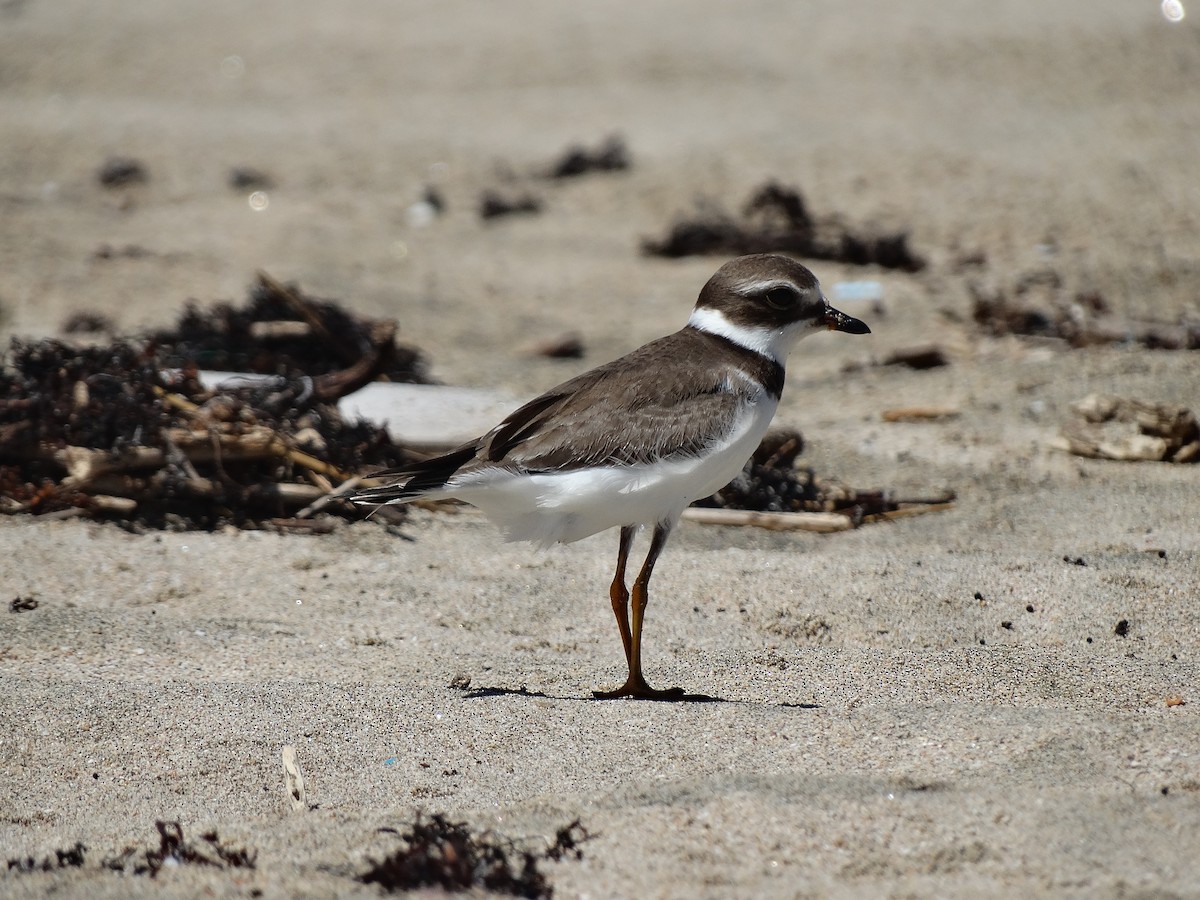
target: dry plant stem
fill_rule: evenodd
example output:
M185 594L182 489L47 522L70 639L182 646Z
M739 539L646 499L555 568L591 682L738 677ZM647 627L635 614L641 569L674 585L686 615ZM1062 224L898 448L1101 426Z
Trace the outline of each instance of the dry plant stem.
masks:
M137 501L132 498L102 494L91 494L88 498L88 503L91 510L124 515L131 515L136 511Z
M308 518L357 487L361 484L362 479L358 477L350 477L337 487L327 491L322 496L306 507L296 513L296 519Z
M292 291L265 272L259 271L257 276L261 285L282 299L350 366L359 362L362 355L357 348L347 346L331 333L310 305Z
M198 411L199 407L179 394L169 392L162 388L156 385L153 389L154 393L162 399L167 405L171 406L187 415L194 416Z
M885 410L882 414L883 420L887 422L918 421L926 421L959 417L960 411L952 407L919 406Z
M933 503L921 505L905 506L895 510L890 510L865 516L863 518L863 523L885 520L890 520L949 510L955 508L956 504L952 501Z
M372 330L370 353L363 356L348 368L312 378L314 398L322 402L335 402L341 398L360 389L373 380L388 380L383 373L394 363L396 350L395 337L397 326L393 323L379 323Z
M141 478L119 473L109 473L95 477L88 486L98 494L141 501L157 499L162 496L167 484L167 478L161 473ZM243 494L246 500L278 501L290 506L303 506L325 497L327 493L319 486L287 482L245 488L235 485L232 490ZM174 482L173 487L194 498L207 499L220 496L229 490L215 480L200 478Z
M197 432L183 427L164 430L164 440L180 449L191 463L278 457L289 459L292 463L340 482L351 476L331 464L289 446L285 438L273 429L263 426L253 426L242 434L223 434L219 432ZM74 486L96 475L112 471L131 471L143 468L157 468L165 464L168 456L158 448L140 447L115 458L107 451L75 447L68 447L55 453L54 459L67 469ZM164 401L186 413L194 414L198 408L184 397L155 388Z
M298 760L296 748L290 745L285 745L282 749L282 759L285 781L285 791L292 809L296 811L307 811L308 807L307 790L305 780Z
M782 512L763 512L748 510L690 507L682 515L682 520L704 524L758 527L773 530L798 530L822 533L830 533L853 529L853 522L850 516L839 513Z

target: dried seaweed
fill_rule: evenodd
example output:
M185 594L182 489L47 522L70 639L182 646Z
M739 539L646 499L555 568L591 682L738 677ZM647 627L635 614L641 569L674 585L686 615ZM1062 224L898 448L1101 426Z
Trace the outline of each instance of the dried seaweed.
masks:
M1010 284L1001 285L972 281L967 285L973 301L972 318L984 333L994 336L1014 335L1062 340L1074 348L1112 344L1137 344L1147 349L1186 350L1200 349L1200 322L1183 320L1174 323L1123 318L1113 313L1103 295L1095 291L1068 289L1061 274L1053 268L1042 268L1019 274Z
M135 158L115 156L106 159L97 172L97 179L103 186L111 188L148 181L148 173L143 163Z
M105 859L101 865L112 870L156 877L163 868L170 865L198 865L224 869L231 868L255 869L258 852L252 850L231 848L222 843L216 830L202 834L199 846L185 839L181 824L177 821L169 822L157 819L155 825L159 835L159 847L140 851L130 846L116 856Z
M135 527L178 528L255 527L291 517L357 470L402 465L412 454L393 444L383 428L341 419L335 404L338 398L380 375L396 380L425 380L419 354L394 343L395 325L354 319L330 301L315 301L263 275L246 310L221 305L206 313L189 308L176 330L159 332L151 339L81 347L59 341L13 342L0 373L0 511L84 515L121 521ZM199 360L208 365L242 365L246 370L278 374L264 383L216 392L205 389L196 377ZM263 338L257 325L284 322L293 327L285 339Z
M1084 457L1125 461L1160 461L1178 463L1200 463L1200 424L1192 411L1183 406L1153 402L1138 398L1129 398L1092 394L1073 404L1072 409L1079 419L1064 426L1062 435L1051 443L1053 447Z
M159 332L151 339L82 347L59 341L13 342L0 376L0 512L61 516L79 515L118 522L130 528L213 529L229 525L321 533L333 526L325 512L348 517L360 514L339 498L361 472L402 466L417 457L394 443L382 427L342 419L335 400L379 376L410 380L423 379L421 360L414 350L406 356L395 344L395 324L355 319L330 301L318 301L261 274L247 310L220 305L205 313L189 307L176 330ZM837 512L836 522L815 525L838 529L900 511L901 502L880 491L853 491L793 466L801 442L795 433L787 450L766 440L738 480L697 506L758 513ZM198 378L200 361L209 366L235 366L277 377L235 388L206 389ZM388 506L375 515L393 521L405 513ZM752 517L740 523L784 527L774 525Z
M271 190L275 185L274 179L264 171L248 166L238 166L230 170L228 177L228 185L235 190Z
M796 460L804 446L800 432L787 429L771 429L742 471L732 482L714 494L695 503L694 507L739 510L767 513L838 513L849 517L849 527L879 518L887 518L916 507L937 507L954 501L952 492L931 498L899 499L889 491L852 489L832 479L819 478L811 467L797 467ZM746 524L766 524L751 517Z
M388 892L415 890L425 887L438 887L450 893L480 888L496 893L529 898L551 898L554 891L538 867L541 861L583 858L580 844L592 837L577 820L559 830L553 845L541 852L518 849L513 843L490 832L475 834L465 822L452 822L442 814L435 814L427 819L419 815L411 826L402 833L390 828L381 831L398 835L405 844L382 860L370 860L371 867L357 879L362 882L378 884Z
M745 205L741 217L736 217L715 206L702 209L695 217L679 219L661 240L643 240L643 253L673 258L694 255L737 254L784 252L812 259L831 260L856 265L877 265L886 268L915 272L924 268L926 262L909 249L907 232L874 232L852 230L836 217L819 219L811 215L799 190L768 182L755 191Z
M502 193L494 189L488 189L481 194L479 204L479 214L481 219L486 220L504 217L516 214L538 214L542 208L542 202L534 195L527 193L516 194L512 193Z
M260 272L244 307L221 302L204 309L190 301L174 328L149 334L149 341L161 366L179 369L190 364L201 369L269 374L292 377L326 374L351 366L370 352L377 341L375 330L379 323L353 316L335 301L308 296L294 285L283 284ZM415 348L396 344L393 356L378 374L391 381L403 383L429 383L424 360Z
M39 861L30 856L18 858L8 858L7 863L7 871L25 874L39 871L46 872L58 869L70 868L83 866L85 861L86 846L77 841L74 846L64 849L55 849L53 858L48 855Z
M551 166L549 173L551 178L570 178L593 172L625 171L631 167L630 153L622 137L618 135L612 135L604 140L594 149L589 149L580 145L573 145L566 150L558 161Z

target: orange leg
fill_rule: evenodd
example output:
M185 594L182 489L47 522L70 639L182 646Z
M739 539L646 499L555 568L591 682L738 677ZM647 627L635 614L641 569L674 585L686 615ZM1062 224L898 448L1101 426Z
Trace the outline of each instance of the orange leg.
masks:
M655 529L647 556L633 586L632 597L632 623L627 619L629 595L624 586L624 571L633 535L632 527L627 526L622 529L617 571L610 594L625 648L628 666L628 676L623 686L613 691L593 693L598 699L611 699L628 696L642 699L665 700L677 700L685 696L681 688L659 690L651 688L644 679L641 668L641 640L645 609L648 602L648 584L658 557L666 543L670 529L660 524Z
M621 530L617 566L613 581L610 586L610 599L622 640L627 663L631 660L631 649L632 641L629 617L629 605L630 595L625 585L625 574L628 557L636 531L636 526L624 526Z

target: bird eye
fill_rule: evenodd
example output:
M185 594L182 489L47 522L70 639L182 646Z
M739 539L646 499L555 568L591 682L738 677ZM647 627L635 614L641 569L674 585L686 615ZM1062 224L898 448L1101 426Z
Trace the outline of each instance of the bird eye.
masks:
M798 301L799 295L797 291L790 287L779 286L769 289L764 292L763 296L767 304L776 309L783 310L794 307Z

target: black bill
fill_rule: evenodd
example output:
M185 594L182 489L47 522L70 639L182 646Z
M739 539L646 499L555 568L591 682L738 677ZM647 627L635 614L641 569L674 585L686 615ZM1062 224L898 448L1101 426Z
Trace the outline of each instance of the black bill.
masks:
M872 332L865 322L841 312L831 307L827 307L824 316L823 323L828 329L853 334L867 334Z

